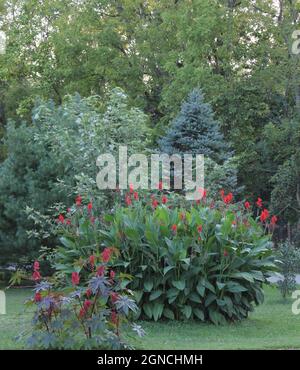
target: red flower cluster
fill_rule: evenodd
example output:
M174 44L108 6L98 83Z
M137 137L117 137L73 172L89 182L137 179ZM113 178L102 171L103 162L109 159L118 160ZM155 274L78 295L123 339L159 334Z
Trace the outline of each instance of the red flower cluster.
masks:
M84 318L88 312L89 308L92 306L92 302L89 300L85 300L83 304L83 306L80 310L79 312L79 316L80 318Z
M249 202L247 200L244 205L246 209L249 209L251 206Z
M273 226L277 223L278 219L277 216L273 215L271 219L271 225L273 225Z
M88 299L89 298L90 298L92 294L92 290L89 288L88 288L85 293Z
M177 226L178 225L174 224L171 226L171 230L175 233L177 232Z
M262 205L262 200L259 196L256 202L256 205L260 208L262 208L263 204Z
M33 267L34 272L33 273L32 278L36 281L40 280L41 278L41 276L39 271L40 269L40 265L38 261L35 261Z
M125 200L126 205L129 206L133 203L132 202L130 195L126 195Z
M114 292L112 292L110 296L111 296L111 299L114 304L118 299L119 297L118 293Z
M95 263L96 257L94 255L91 255L89 258L89 262L92 267L96 266L95 265Z
M167 198L164 194L162 197L162 204L166 204L167 202Z
M201 196L201 198L205 199L207 195L207 190L204 188L199 188L198 190Z
M155 209L159 204L157 200L153 198L152 201L152 207Z
M112 249L110 248L105 248L102 253L102 259L104 263L110 262L109 261L112 253Z
M80 280L80 277L78 272L72 272L71 279L72 279L72 283L74 286L79 284Z
M266 209L264 209L261 214L260 217L261 222L264 222L268 219L269 215L269 211Z
M82 197L79 195L77 196L75 201L77 206L81 206L82 204Z
M224 190L222 189L220 192L222 199L225 204L230 204L232 202L233 198L233 194L231 192L226 195L225 194Z
M40 302L42 300L42 296L40 292L36 292L38 293L35 293L34 300L36 303Z
M64 216L61 214L60 214L58 218L58 222L63 224L65 220Z
M203 229L202 225L199 225L197 228L198 233L201 233Z
M102 265L97 268L97 271L96 275L99 276L103 276L105 272L105 267L106 266Z

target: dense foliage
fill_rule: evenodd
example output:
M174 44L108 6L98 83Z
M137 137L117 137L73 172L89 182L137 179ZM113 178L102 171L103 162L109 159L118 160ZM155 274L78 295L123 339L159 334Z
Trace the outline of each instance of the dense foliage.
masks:
M7 128L6 145L8 149L8 157L0 166L0 237L1 263L7 260L13 261L22 256L32 257L39 246L39 241L32 238L28 239L27 233L33 226L33 222L26 217L25 210L27 206L43 214L57 212L55 204L62 202L69 203L68 199L79 189L85 196L91 197L97 190L95 182L98 169L96 165L96 159L100 153L117 153L119 144L127 144L129 154L133 151L143 151L147 143L148 130L147 125L147 117L139 110L128 106L127 97L120 89L115 89L110 93L110 98L102 113L98 111L97 107L100 103L99 98L93 97L83 99L78 95L67 97L61 106L57 106L51 101L37 103L32 114L32 124L28 125L24 123L20 125L10 122ZM108 198L102 195L98 202L101 207L107 203ZM51 238L46 241L47 245L52 245ZM48 211L50 207L54 207L53 212Z
M254 220L243 204L233 206L231 193L222 195L223 200L214 204L205 200L189 209L174 206L164 194L145 203L134 199L128 207L118 208L113 216L107 218L107 229L104 233L106 245L114 245L119 249L124 261L124 271L136 277L130 286L136 293L142 316L157 320L163 317L171 319L189 319L193 317L204 321L209 320L216 324L223 323L227 320L238 320L246 317L253 308L253 304L263 303L262 285L274 268L272 253L269 237L264 234L264 228ZM265 209L260 217L265 227L272 227Z

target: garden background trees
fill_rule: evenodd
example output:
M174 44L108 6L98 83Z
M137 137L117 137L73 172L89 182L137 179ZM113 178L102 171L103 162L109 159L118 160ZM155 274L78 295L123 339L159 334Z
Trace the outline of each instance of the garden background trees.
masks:
M63 103L65 95L78 93L84 97L98 94L101 102L99 109L103 111L111 90L118 86L127 93L129 106L138 108L148 115L152 129L152 144L157 144L157 139L165 135L169 126L178 113L182 102L194 88L200 86L205 94L205 101L211 105L226 141L231 143L237 160L238 172L238 186L244 186L244 195L253 199L259 195L267 202L271 202L283 224L297 225L299 221L298 181L297 127L300 111L300 74L299 55L292 54L292 34L299 22L300 5L297 1L242 0L238 1L210 0L179 1L169 0L127 0L123 1L87 0L83 2L54 0L0 0L0 27L7 35L7 52L0 56L0 136L5 133L8 119L16 120L15 130L22 132L27 127L20 124L25 119L29 127L32 123L32 110L36 98L51 99L58 105ZM0 155L2 160L9 155L9 148L5 143L1 146ZM274 154L275 146L281 155Z

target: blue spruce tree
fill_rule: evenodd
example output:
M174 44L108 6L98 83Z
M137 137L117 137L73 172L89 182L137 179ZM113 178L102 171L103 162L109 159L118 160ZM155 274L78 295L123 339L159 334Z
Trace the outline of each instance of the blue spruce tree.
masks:
M204 102L204 95L200 89L194 89L189 95L186 101L182 104L180 112L176 118L172 122L165 136L159 142L160 151L169 154L181 154L185 153L196 154L202 154L207 157L218 163L223 163L223 161L230 157L229 146L224 140L224 138L219 128L219 124L214 118L214 114L210 105Z

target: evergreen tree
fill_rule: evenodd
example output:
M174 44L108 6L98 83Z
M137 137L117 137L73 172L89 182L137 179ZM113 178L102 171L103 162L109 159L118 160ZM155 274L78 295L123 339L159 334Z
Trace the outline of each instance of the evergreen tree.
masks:
M204 95L200 89L194 89L190 94L185 102L182 104L180 112L176 118L172 122L167 134L159 141L160 151L170 154L182 154L180 153L202 154L208 157L218 163L221 163L230 156L228 144L224 141L224 137L220 131L218 122L214 119L214 115L210 104L204 102Z

